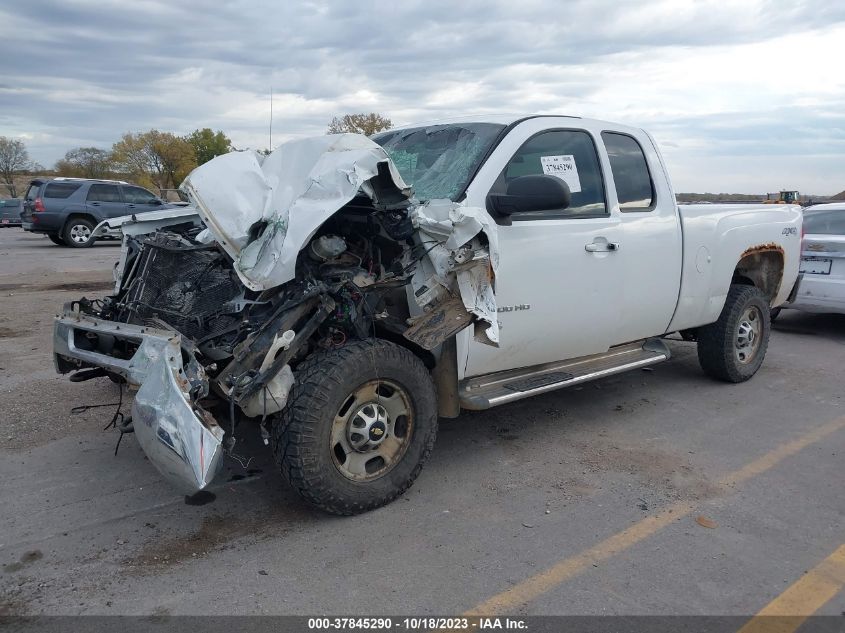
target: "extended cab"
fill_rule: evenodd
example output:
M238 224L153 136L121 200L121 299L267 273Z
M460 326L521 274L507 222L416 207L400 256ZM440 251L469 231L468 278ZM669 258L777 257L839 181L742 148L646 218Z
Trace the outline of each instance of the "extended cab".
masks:
M249 152L228 153L198 168L182 183L194 206L104 222L95 232L122 229L124 242L113 294L103 300L82 299L67 305L55 325L55 362L59 372L77 371L76 380L106 375L137 389L132 408L134 431L151 461L170 481L191 492L209 485L224 454L235 450L235 416L251 417L259 424L284 476L305 499L329 512L350 515L386 504L411 486L434 445L438 417L456 417L462 408L479 410L669 359L663 336L678 332L697 343L701 366L709 376L735 383L751 378L764 360L770 332L770 308L786 302L798 274L801 215L798 207L765 205L678 206L656 142L642 129L574 117L538 116L516 119L490 119L391 130L375 136L337 135L287 142L267 157Z

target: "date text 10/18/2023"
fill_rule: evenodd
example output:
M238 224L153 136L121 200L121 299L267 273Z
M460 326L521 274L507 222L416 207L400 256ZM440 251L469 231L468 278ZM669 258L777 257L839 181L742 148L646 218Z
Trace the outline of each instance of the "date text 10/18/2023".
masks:
M429 617L406 617L393 619L388 617L317 617L308 619L308 630L363 630L378 631L401 630L443 630L447 631L468 630L528 630L526 620L506 617Z

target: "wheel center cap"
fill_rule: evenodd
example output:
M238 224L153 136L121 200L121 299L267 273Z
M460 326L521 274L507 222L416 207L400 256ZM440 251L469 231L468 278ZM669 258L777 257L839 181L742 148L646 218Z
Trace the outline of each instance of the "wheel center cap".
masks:
M347 429L347 438L351 447L357 451L362 452L372 450L384 440L388 433L389 418L384 407L376 403L369 403L361 407L352 418Z
M372 423L369 429L368 436L369 434L369 441L374 444L379 442L383 440L386 434L387 430L385 423L379 420Z

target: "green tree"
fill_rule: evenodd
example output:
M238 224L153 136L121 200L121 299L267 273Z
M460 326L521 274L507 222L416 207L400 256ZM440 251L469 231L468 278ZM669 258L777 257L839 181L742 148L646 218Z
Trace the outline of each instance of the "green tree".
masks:
M384 130L390 129L393 124L389 119L377 113L360 113L356 114L347 114L340 117L334 117L329 124L327 134L350 133L358 133L368 136Z
M183 138L168 132L161 132L157 130L135 134L127 133L113 146L112 153L115 162L137 182L147 186L156 186L159 190L176 188L192 169L197 166L196 156L193 146Z
M11 197L17 197L17 191L14 181L14 174L31 169L33 164L29 157L27 149L25 145L21 140L8 138L4 136L0 136L0 174Z
M201 165L218 156L228 153L232 150L232 145L230 139L221 131L215 132L209 128L203 128L194 131L184 138L193 147L196 157L197 164Z
M55 171L62 176L89 178L106 178L113 174L114 168L111 152L95 147L80 147L68 151L63 159L59 160L55 165Z

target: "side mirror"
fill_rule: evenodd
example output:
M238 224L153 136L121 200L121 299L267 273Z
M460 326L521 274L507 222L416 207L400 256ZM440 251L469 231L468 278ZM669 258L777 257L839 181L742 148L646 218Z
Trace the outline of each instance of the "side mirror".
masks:
M154 199L150 200L148 204L151 205L156 206L160 206L164 204L164 202L159 198L152 198Z
M545 210L561 210L567 208L571 203L571 192L566 182L558 177L545 174L523 176L516 178L509 183L505 194L488 194L488 209L500 215L507 215Z

